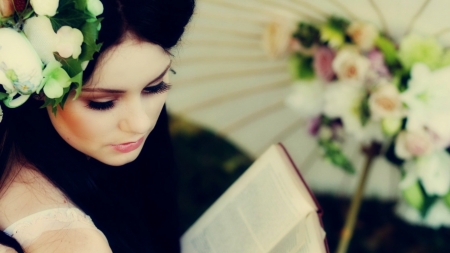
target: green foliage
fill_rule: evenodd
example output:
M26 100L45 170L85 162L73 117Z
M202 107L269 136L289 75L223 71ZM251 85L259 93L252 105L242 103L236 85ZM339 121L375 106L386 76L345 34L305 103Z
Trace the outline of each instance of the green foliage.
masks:
M404 190L402 191L402 195L409 205L419 210L423 208L425 201L425 196L420 186L419 182L415 183Z
M306 56L298 53L294 55L289 59L289 70L291 74L294 79L307 80L314 79L315 75L313 67L313 58L308 56Z
M299 40L302 45L307 48L309 48L314 45L314 44L319 42L320 38L320 34L318 29L314 26L313 25L301 22L298 26L296 31L294 32L293 37Z
M81 29L82 25L84 24L85 20L89 18L90 16L81 11L72 9L73 10L64 10L60 12L57 13L54 17L50 18L54 31L56 32L63 26L69 26L73 28Z
M74 99L77 99L79 96L81 92L82 88L82 83L83 73L80 73L72 78L71 77L72 87L70 88L74 88L76 92Z
M446 194L443 198L445 204L450 208L450 192Z
M369 102L370 94L367 94L367 95L363 100L361 104L360 115L360 119L363 126L365 126L368 122L370 119L370 111Z
M68 73L70 77L73 77L77 75L83 71L81 64L81 61L72 57L68 58L64 58L60 56L56 53L54 53L56 60L62 64L62 68Z
M79 10L85 10L87 7L87 0L74 0L75 2L75 8Z
M84 43L88 45L89 46L95 47L96 46L96 42L98 38L98 28L102 20L103 19L96 19L94 20L90 20L85 23L81 29L84 39Z
M375 42L376 47L381 51L388 66L389 68L398 64L397 52L396 47L393 42L384 36L378 36Z
M9 95L6 93L0 92L0 100L6 100L4 99L8 98Z
M344 34L345 34L347 29L350 24L351 23L347 20L339 17L333 16L331 17L330 17L327 23L327 25L331 28Z
M353 165L341 149L340 145L335 141L331 140L319 140L319 146L323 149L324 153L324 158L328 160L334 165L338 167L343 169L345 171L350 174L354 174L355 173L355 169Z

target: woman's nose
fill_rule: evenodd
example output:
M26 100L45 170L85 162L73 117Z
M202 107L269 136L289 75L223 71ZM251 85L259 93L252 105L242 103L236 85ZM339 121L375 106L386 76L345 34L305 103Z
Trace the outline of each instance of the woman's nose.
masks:
M119 123L119 127L122 131L139 134L144 134L148 132L152 125L152 122L150 116L147 112L145 104L141 101L136 101L129 104L125 109L123 113L122 119Z

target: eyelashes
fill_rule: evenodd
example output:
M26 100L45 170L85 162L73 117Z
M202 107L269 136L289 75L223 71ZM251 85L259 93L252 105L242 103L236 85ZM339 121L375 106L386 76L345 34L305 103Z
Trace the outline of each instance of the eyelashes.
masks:
M87 107L94 110L98 110L100 111L112 109L114 106L114 101L98 102L93 101L89 101L87 105Z
M150 86L146 87L143 89L143 93L150 94L157 94L162 93L168 91L171 87L172 86L164 82L162 82L155 86Z
M145 95L158 94L163 93L167 91L171 88L171 85L164 82L162 82L158 84L158 85L145 87L142 92ZM88 101L86 107L93 110L103 111L108 110L113 108L115 104L115 100L111 100L111 101L100 102L94 101Z

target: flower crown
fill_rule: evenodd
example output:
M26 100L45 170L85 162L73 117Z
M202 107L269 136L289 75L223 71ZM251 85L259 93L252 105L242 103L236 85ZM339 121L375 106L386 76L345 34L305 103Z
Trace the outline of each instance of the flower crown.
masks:
M58 106L63 107L71 89L75 89L77 98L81 91L83 71L95 53L100 51L101 44L96 43L101 25L101 18L96 17L104 12L101 0L0 0L0 83L5 91L0 93L0 98L7 107L14 108L24 104L33 93L45 95L45 103L43 107L51 105L55 114Z

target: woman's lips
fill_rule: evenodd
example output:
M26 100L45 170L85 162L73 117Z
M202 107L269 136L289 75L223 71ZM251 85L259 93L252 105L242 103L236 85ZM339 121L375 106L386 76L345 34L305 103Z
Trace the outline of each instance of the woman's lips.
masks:
M111 145L115 150L119 152L126 153L133 151L140 147L144 140L144 137L143 137L138 140L139 141L133 142L124 143L116 145Z

